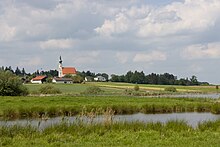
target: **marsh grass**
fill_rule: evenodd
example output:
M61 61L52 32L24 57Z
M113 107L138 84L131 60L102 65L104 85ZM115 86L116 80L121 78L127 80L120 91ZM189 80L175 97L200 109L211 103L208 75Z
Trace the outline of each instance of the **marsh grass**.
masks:
M67 119L63 119L60 123L51 125L52 126L47 127L43 130L39 130L35 127L32 126L28 124L25 126L14 125L12 126L0 126L0 137L4 136L5 137L13 137L20 134L21 135L28 137L33 134L36 133L42 133L46 135L48 134L55 133L68 133L73 134L77 133L79 135L83 135L91 133L98 133L101 131L120 131L124 130L137 131L143 130L141 131L147 131L152 130L161 132L172 131L178 132L185 131L189 132L194 131L204 131L208 130L215 131L219 131L220 129L220 120L213 121L201 122L198 125L198 127L194 128L192 126L188 125L186 121L182 120L171 120L165 123L159 122L149 122L145 123L137 121L135 122L112 122L114 121L108 119L105 121L97 123L87 123L77 120L75 120L79 122L74 122L70 123ZM108 121L108 123L105 122Z
M209 130L214 131L220 131L220 120L215 120L217 121L210 121L200 122L198 125L198 130L203 131Z
M104 113L106 119L99 123L91 123L92 121L83 122L81 118L87 117L92 120L103 110L93 110L90 112L84 108L83 113L82 111L78 118L75 122L70 123L70 121L64 117L63 118L60 123L49 126L42 130L40 130L27 124L26 126L21 126L17 125L13 126L0 126L0 146L69 146L86 146L90 145L97 146L142 146L146 145L155 146L199 146L214 146L219 143L220 120L215 121L211 122L201 122L197 128L193 128L184 121L180 120L172 120L165 123L157 122L150 122L146 123L135 121L137 122L113 122L111 118L113 117L114 112L112 109L108 108ZM181 143L186 142L183 144Z
M0 115L4 118L14 119L23 118L40 118L44 116L52 117L63 116L74 116L80 114L84 109L88 112L93 112L95 116L97 114L102 114L109 108L113 110L115 114L132 114L140 112L147 114L163 113L182 112L211 112L215 114L220 114L220 103L215 100L210 99L188 98L150 98L128 97L123 96L119 97L95 96L50 96L48 97L0 97Z

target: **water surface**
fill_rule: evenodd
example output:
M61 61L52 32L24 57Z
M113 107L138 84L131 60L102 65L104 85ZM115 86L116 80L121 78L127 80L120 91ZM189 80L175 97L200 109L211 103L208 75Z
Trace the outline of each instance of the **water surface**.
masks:
M199 122L210 121L214 121L220 119L220 115L215 115L211 113L201 113L195 112L193 113L179 113L159 114L146 114L140 113L128 115L115 115L112 117L112 121L115 122L135 122L135 121L147 123L148 122L157 122L166 123L167 121L174 120L183 120L193 127L197 126ZM38 119L26 119L20 120L4 121L0 121L0 125L3 126L21 125L25 126L26 125L30 125L38 128L41 130L52 125L58 124L62 122L63 121L65 121L69 123L79 123L79 121L85 123L100 123L105 121L106 120L106 116L100 115L92 119L91 119L87 117L80 117L80 118L75 116L71 117L60 117L50 118L46 120Z

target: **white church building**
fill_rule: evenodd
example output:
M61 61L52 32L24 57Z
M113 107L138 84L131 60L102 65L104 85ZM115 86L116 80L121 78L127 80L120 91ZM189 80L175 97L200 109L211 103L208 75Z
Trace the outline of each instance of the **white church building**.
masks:
M63 67L62 62L61 56L60 55L59 64L58 73L58 77L54 77L52 81L54 83L73 83L72 79L70 78L66 78L63 76L67 75L70 75L75 76L77 72L76 69L77 68L71 67Z

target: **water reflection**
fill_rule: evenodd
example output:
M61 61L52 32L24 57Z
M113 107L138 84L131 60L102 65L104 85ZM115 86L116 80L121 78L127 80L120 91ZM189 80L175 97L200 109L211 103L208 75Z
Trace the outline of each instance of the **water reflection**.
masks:
M177 98L175 97L180 98L209 98L216 99L220 98L220 94L216 94L218 93L214 94L216 93L212 94L183 94L169 95L165 95L161 97L174 97Z
M129 115L117 115L113 116L113 122L133 122L137 121L142 122L160 122L165 123L170 120L183 120L193 127L197 126L199 122L210 121L214 121L218 119L220 119L220 115L216 115L209 113L199 113L195 112L193 113L180 113L160 114L146 114L140 113ZM30 120L22 120L4 121L0 121L0 125L3 126L22 125L30 125L36 127L37 127L41 130L52 125L58 124L61 123L64 118L62 117L58 117L54 118L51 118L47 120L36 119ZM80 119L77 117L65 117L65 121L71 123L76 123L80 121L86 123L100 123L104 121L106 116L100 115L92 119L90 119L87 117L80 117Z

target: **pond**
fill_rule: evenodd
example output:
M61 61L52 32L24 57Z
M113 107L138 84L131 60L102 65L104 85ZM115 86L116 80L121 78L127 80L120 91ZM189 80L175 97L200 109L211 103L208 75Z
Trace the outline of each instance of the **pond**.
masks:
M214 121L220 119L220 115L215 115L211 113L199 113L195 112L193 113L179 113L159 114L146 114L140 113L128 115L115 115L112 117L112 121L115 122L136 122L134 121L143 122L157 122L166 123L167 121L174 120L183 120L193 127L197 127L197 126L199 122L210 121ZM59 117L51 118L46 120L38 119L32 119L5 121L0 121L0 126L4 126L21 125L25 126L30 124L32 126L36 127L41 130L52 125L58 124L62 122L64 120L70 123L75 123L79 122L79 118L83 123L100 123L106 120L106 116L100 115L95 117L92 119L87 118L89 117L75 117L77 116L69 117Z
M159 96L162 97L168 97L183 98L209 98L216 99L220 98L220 94L214 93L210 94L181 94L167 95Z

